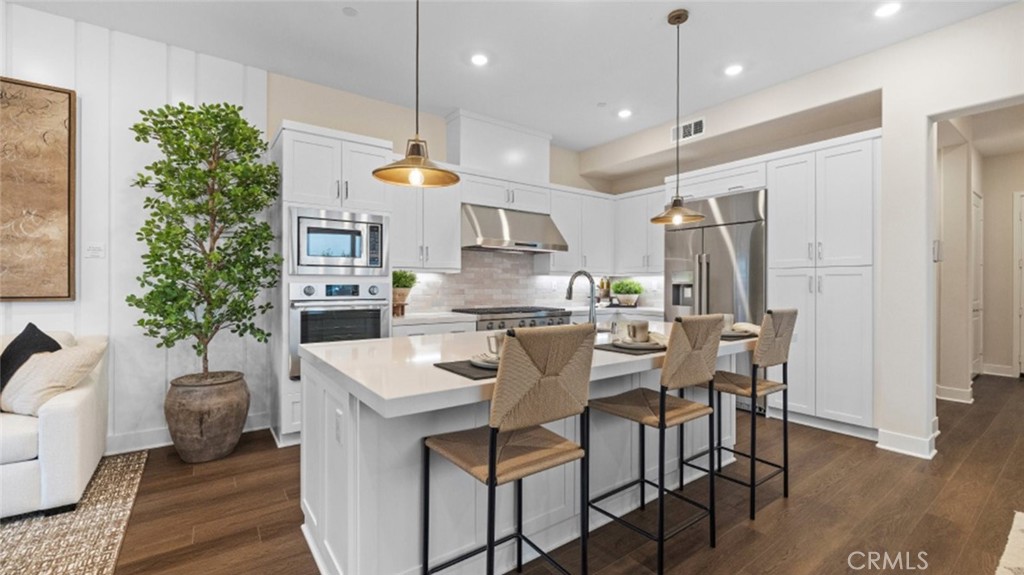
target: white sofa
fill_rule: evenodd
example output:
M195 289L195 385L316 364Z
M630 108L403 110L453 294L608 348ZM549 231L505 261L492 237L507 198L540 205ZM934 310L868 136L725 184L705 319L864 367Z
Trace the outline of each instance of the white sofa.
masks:
M40 407L38 417L0 412L0 518L42 510L56 512L70 510L78 503L106 448L108 400L107 361L105 353L103 358L87 377L75 387L52 398ZM70 334L62 332L47 332L63 346L106 341L106 336L83 336L77 340ZM0 349L5 348L14 336L3 336Z

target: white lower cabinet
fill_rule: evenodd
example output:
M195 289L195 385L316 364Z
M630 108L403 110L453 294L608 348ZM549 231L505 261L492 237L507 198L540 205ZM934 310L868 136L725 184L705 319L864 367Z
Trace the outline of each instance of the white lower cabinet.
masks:
M788 364L790 410L794 412L863 427L873 427L873 275L871 267L850 267L776 269L769 272L769 309L796 308L799 312ZM782 380L781 367L769 369L769 377L777 382ZM769 407L781 408L781 394L775 394L769 398Z
M461 268L460 220L461 200L459 186L427 189L395 186L391 194L389 243L390 247L390 266L394 269L458 272Z

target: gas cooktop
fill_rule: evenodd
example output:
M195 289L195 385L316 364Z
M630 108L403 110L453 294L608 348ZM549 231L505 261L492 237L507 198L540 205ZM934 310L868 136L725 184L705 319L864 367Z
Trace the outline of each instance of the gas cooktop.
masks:
M527 313L532 314L544 312L565 312L563 308L544 307L534 306L506 306L502 307L457 308L451 310L455 313L464 313L478 315L511 314Z
M477 330L481 331L519 327L529 327L553 325L563 325L568 323L571 312L561 308L534 306L506 306L504 307L454 308L453 312L475 315L477 320Z

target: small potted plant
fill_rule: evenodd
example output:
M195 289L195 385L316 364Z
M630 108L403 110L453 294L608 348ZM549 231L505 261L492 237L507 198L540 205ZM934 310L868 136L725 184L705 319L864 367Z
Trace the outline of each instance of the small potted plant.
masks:
M631 279L616 280L612 285L612 291L614 295L618 300L621 305L632 307L636 306L639 297L643 292L643 288L639 281Z
M262 161L267 147L261 132L242 117L240 107L227 104L205 104L195 107L183 103L142 112L142 120L131 127L138 142L154 142L162 155L140 172L132 184L148 192L143 204L149 215L136 235L146 246L142 272L137 278L143 292L127 296L127 304L142 311L137 323L147 336L158 339L157 347L170 347L186 339L201 360L202 372L176 376L170 383L163 408L174 446L184 462L195 463L221 458L231 453L240 439L249 409L250 395L242 372L210 370L210 344L220 332L267 342L270 334L256 323L257 317L270 311L272 303L259 301L262 292L277 285L282 258L272 250L274 235L270 225L259 216L277 199L279 176L277 166Z
M394 270L392 273L393 303L399 306L405 306L410 292L417 282L417 276L414 272L403 270Z

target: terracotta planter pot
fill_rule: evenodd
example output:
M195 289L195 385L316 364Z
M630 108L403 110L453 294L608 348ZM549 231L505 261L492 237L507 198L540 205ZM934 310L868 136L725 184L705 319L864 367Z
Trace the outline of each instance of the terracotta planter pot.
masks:
M250 394L242 373L233 371L212 372L205 379L202 374L192 374L173 379L165 399L164 412L175 448L182 460L188 463L198 463L222 458L231 453L239 441L246 419L250 403Z
M393 288L393 303L398 304L406 304L410 293L412 288Z

